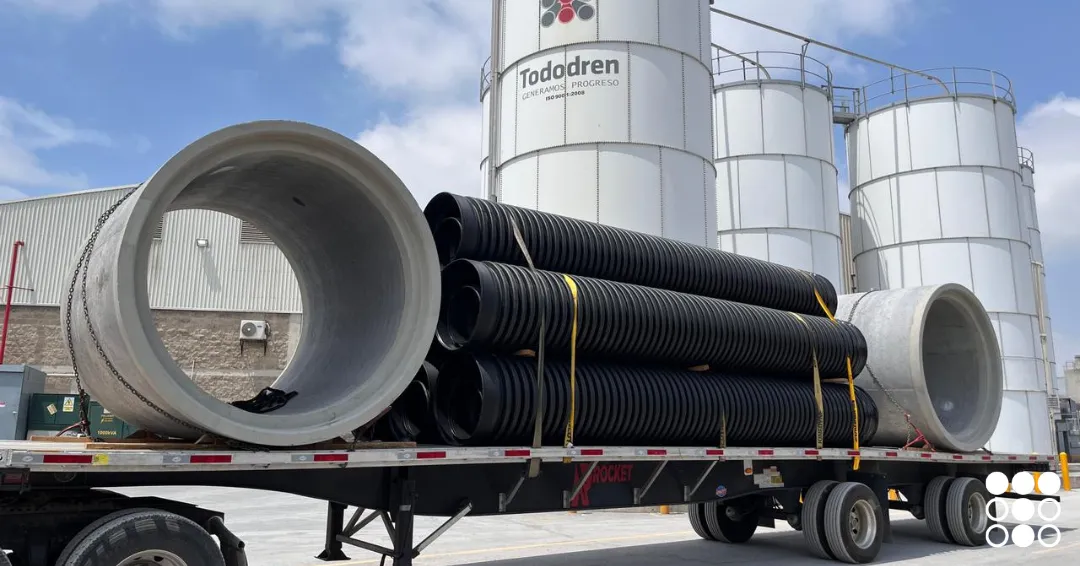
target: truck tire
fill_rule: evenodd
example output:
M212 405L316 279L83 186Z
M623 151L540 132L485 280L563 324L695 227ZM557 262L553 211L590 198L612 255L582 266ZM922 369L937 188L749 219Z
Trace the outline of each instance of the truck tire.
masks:
M153 509L143 508L132 508L114 512L101 517L85 526L74 536L67 543L56 562L57 566L64 566L67 562L73 552L89 534L95 531L103 525L119 517L142 511L150 511Z
M688 507L688 515L690 523L695 533L704 540L712 541L716 541L705 522L704 517L704 510L707 503L691 503Z
M220 549L210 534L193 522L181 516L156 509L138 509L133 512L113 514L108 520L101 522L68 551L64 562L57 561L57 566L131 566L135 564L152 563L158 566L226 566Z
M872 562L881 550L884 534L884 512L876 494L865 484L853 482L845 482L836 485L826 499L824 519L826 537L829 548L837 560L854 564L862 564Z
M736 520L731 518L728 514L728 506L719 502L709 502L705 504L704 513L709 532L717 541L732 544L740 544L749 541L755 532L758 525L759 514L756 510L746 514Z
M954 478L946 476L939 476L932 479L927 485L924 491L922 504L926 522L933 539L945 543L954 543L947 519L947 496L948 490Z
M992 522L986 509L990 496L982 482L977 479L968 477L954 479L950 484L945 500L946 520L949 532L956 543L965 546L981 546L986 544L986 532Z
M800 520L803 534L810 552L817 557L828 560L836 559L829 547L826 535L824 518L827 498L838 482L829 480L823 480L815 483L809 488L804 496L800 516Z

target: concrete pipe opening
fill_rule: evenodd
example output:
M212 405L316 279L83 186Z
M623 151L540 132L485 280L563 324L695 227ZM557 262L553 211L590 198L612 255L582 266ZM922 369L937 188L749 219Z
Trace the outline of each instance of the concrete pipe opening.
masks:
M421 209L398 177L378 158L354 142L329 130L297 122L267 121L234 125L207 135L180 151L123 201L101 226L85 266L76 276L75 293L63 316L71 318L71 345L84 387L91 396L126 422L152 432L182 438L195 438L206 432L258 445L293 446L331 440L372 421L405 390L423 359L433 336L439 309L439 266L434 243ZM248 221L272 239L290 263L299 285L304 321L293 356L272 387L298 394L279 409L263 414L246 411L212 397L193 382L169 354L154 325L147 290L149 254L155 226L166 210L209 209ZM86 318L82 292L84 274Z
M868 344L868 368L857 377L858 384L874 396L882 415L874 445L898 446L914 439L915 434L904 419L904 411L909 412L912 421L936 448L961 452L975 451L983 447L993 434L1001 411L1003 391L1003 373L998 342L990 319L981 303L971 291L956 283L915 288L897 289L841 296L836 318L850 321L863 332Z

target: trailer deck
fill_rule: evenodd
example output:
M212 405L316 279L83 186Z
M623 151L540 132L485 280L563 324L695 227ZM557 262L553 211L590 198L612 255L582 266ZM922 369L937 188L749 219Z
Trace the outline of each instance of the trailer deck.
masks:
M17 566L69 566L55 558L77 541L91 521L121 520L135 508L182 517L218 538L225 566L246 564L242 543L224 527L223 514L169 500L122 496L109 489L137 486L213 486L269 490L327 501L326 539L320 559L346 561L345 544L393 558L395 566L408 566L428 545L466 515L477 516L583 509L595 510L669 504L691 504L690 523L703 539L737 544L749 540L758 527L773 527L779 519L800 530L823 531L825 523L848 519L823 515L825 499L833 489L876 510L873 536L863 546L832 552L824 534L807 540L815 554L849 563L871 562L884 542L892 541L888 509L909 510L916 518L934 517L941 538L972 547L986 541L949 535L945 495L952 483L968 491L979 490L989 472L1049 471L1057 458L1049 455L962 454L893 448L826 449L763 447L457 447L367 443L348 447L332 445L286 450L234 450L173 443L91 443L76 439L0 442L0 547L16 549ZM413 540L413 516L447 517L445 523L417 544ZM394 543L392 548L358 539L360 529L372 523L383 524ZM890 501L889 490L901 493L901 499Z

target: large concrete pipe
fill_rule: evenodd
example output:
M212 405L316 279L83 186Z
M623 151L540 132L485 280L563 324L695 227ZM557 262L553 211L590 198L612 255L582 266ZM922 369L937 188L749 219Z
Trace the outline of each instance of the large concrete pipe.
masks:
M951 284L887 290L840 296L836 315L837 319L851 321L865 335L869 352L867 365L855 382L873 395L881 416L873 445L899 446L915 437L904 418L905 412L936 448L959 452L971 452L982 448L994 432L1001 411L1003 391L1003 373L999 347L990 319L978 298L962 285Z
M124 201L100 228L83 272L77 274L73 301L63 309L71 318L71 345L86 392L123 420L151 432L192 439L206 433L266 446L295 446L334 439L374 419L403 392L423 361L435 329L440 299L439 268L435 247L420 207L392 170L360 145L331 131L299 122L266 121L234 125L207 135L181 150ZM273 239L292 265L302 294L303 328L293 358L272 387L299 393L280 409L257 415L216 399L197 387L173 359L156 331L148 300L147 271L153 229L165 211L192 208L216 210L251 222Z

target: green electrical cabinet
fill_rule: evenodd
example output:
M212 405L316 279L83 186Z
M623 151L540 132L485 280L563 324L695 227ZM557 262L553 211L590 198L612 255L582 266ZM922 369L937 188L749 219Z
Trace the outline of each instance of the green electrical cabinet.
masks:
M69 394L36 394L31 397L26 426L27 438L34 436L55 436L58 432L76 424L79 418L78 396ZM114 415L108 412L97 401L90 401L88 418L92 435L105 440L126 438L136 430Z

